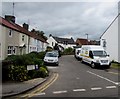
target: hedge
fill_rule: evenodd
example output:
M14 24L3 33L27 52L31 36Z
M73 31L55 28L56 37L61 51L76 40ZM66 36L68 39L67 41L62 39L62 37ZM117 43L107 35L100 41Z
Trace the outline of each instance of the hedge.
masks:
M5 70L6 72L7 71L5 78L3 75L3 79L4 79L8 80L9 77L9 80L22 81L39 77L45 77L47 76L49 72L46 66L43 65L43 60L45 53L46 52L39 52L41 53L35 52L30 52L32 53L21 55L13 55L9 56L3 61L7 62L5 64L4 62L3 69L4 72L1 74L5 74ZM27 69L27 65L38 65L38 70L32 70L28 71ZM7 69L5 68L4 67L7 67Z

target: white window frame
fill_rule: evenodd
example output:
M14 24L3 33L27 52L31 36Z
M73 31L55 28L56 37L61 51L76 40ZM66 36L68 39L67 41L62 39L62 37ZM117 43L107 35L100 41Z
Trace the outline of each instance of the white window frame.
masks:
M13 46L8 46L7 54L10 55L12 55L13 50Z
M16 53L16 47L12 46L8 46L7 54L10 55L15 55Z

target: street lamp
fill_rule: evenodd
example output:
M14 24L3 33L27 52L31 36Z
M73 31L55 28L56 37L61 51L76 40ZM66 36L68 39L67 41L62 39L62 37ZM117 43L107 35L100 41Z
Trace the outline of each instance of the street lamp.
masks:
M88 34L87 33L85 34L87 37L87 46L88 44Z

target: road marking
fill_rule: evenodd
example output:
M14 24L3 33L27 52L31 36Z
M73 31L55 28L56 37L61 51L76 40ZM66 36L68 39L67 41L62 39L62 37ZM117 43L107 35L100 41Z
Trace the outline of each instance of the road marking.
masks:
M86 71L89 73L98 77L108 81L116 85L120 86L118 82L115 82L109 79L99 75L89 71Z
M78 77L75 79L79 80L81 78Z
M112 88L116 88L116 86L106 86L106 88L111 89Z
M38 93L33 95L37 96L40 95L45 95L47 93Z
M28 94L26 94L23 96L21 97L26 97L26 98L27 99L27 97L32 97L33 97L35 93L40 92L40 93L46 89L56 81L59 75L57 74L59 73L54 73L52 78L42 86L36 90Z
M80 91L86 91L86 89L74 89L73 91L75 92Z
M56 94L67 93L66 89L65 91L54 91L53 94Z
M94 87L96 88L91 88L91 90L99 90L103 88L100 87Z
M118 75L118 73L112 72L107 72L113 74Z

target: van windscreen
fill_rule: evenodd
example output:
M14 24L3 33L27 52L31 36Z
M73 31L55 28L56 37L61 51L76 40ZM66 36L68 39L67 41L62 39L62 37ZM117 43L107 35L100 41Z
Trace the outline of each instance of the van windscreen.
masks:
M93 51L93 56L107 56L107 53L104 51Z

